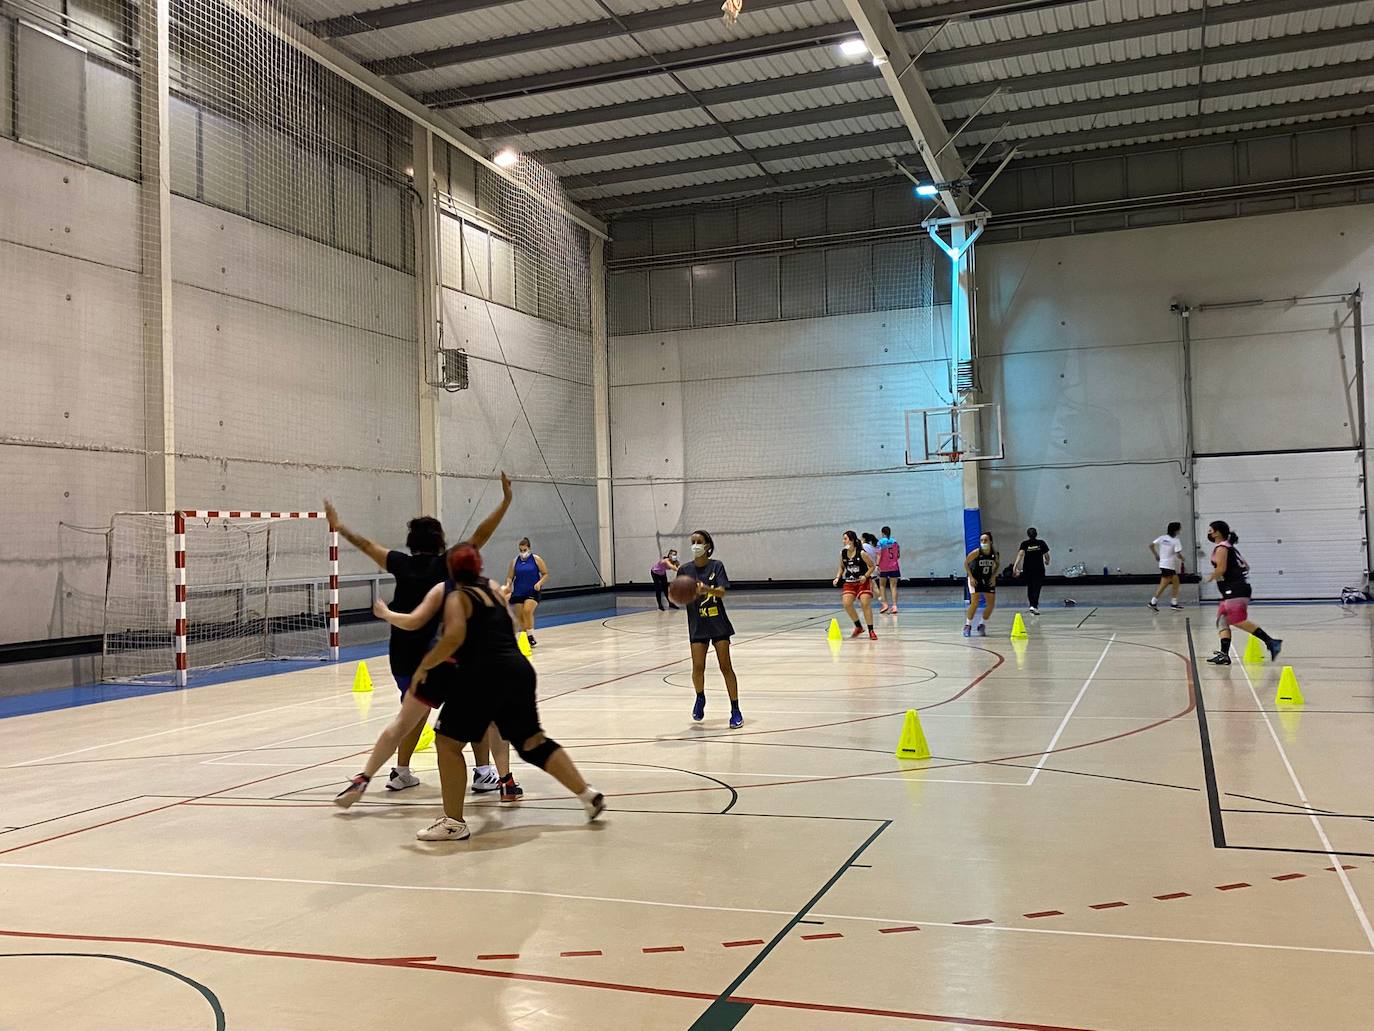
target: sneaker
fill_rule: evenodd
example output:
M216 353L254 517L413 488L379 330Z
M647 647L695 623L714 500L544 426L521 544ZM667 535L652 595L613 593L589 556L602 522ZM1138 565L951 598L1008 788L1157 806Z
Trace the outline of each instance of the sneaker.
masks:
M851 633L851 638L856 638L861 636L864 632L861 626L856 626Z
M962 631L962 636L968 639L971 635L972 629L969 624L965 624Z
M393 767L389 780L386 785L387 790L394 791L399 791L418 786L421 782L418 777L407 771L403 772Z
M1150 609L1156 613L1159 611L1158 606L1156 602L1153 600L1147 603Z
M507 774L500 782L500 801L505 802L518 802L523 795L523 790L515 780L512 774Z
M531 635L527 634L527 638L529 646L533 648L537 646L537 642L535 638Z
M454 820L444 816L416 834L417 840L426 841L458 841L467 840L471 835L468 826L464 821Z
M680 611L682 607L675 604L670 603L668 607L670 611Z
M1277 639L1271 638L1268 649L1270 655L1271 661L1276 661L1282 647L1283 642L1282 639Z
M737 707L732 709L728 724L730 729L738 729L742 726L744 721L741 711Z
M1229 655L1218 651L1206 661L1211 664L1218 665L1229 665L1233 663Z
M705 703L705 697L704 692L696 695L692 713L692 719L696 722L700 722L704 719Z
M986 637L987 635L986 628L985 624L980 624L976 629L977 635L981 637Z
M371 778L361 773L354 777L346 787L335 796L334 803L338 807L346 809L360 799L367 789Z
M899 610L898 610L897 606L893 605L889 610L889 614L897 614Z
M1169 606L1171 610L1178 611L1182 611L1183 607L1175 602L1171 602Z
M593 822L606 810L606 803L604 797L600 792L594 794L591 800L581 800L587 815L588 822Z
M485 793L498 790L500 786L500 779L494 767L490 766L474 768L473 775L472 792L477 793Z
M877 640L878 636L875 630L870 628L868 632L868 635L871 640Z
M1029 609L1029 614L1037 616L1040 614L1038 607L1031 606Z
M889 607L886 605L882 605L879 610L881 614L885 614L889 612Z

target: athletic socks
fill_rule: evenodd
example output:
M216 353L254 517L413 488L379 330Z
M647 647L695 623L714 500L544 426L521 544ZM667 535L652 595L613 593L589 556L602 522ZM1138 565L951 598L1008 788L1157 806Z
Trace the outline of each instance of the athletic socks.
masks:
M1152 596L1149 603L1152 607L1153 606L1157 605L1158 600L1157 596Z
M862 622L858 619L854 620L854 625L855 629L862 629L863 627Z
M1220 650L1223 655L1229 655L1231 644L1231 637L1228 637L1220 639Z
M1267 646L1270 646L1272 642L1272 638L1261 628L1257 627L1253 633L1254 636Z

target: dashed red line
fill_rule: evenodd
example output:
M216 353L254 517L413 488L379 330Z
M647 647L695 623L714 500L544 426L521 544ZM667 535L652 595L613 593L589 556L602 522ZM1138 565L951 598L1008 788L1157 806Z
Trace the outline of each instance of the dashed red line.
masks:
M834 939L843 938L844 934L837 932L829 932L827 933L821 933L805 935L801 935L801 939L805 941L812 941Z
M1024 918L1031 919L1058 916L1064 915L1063 911L1055 910L1041 911L1023 914Z
M1343 865L1338 869L1346 871L1357 869L1352 865ZM1334 867L1324 868L1329 872L1336 872L1338 868Z
M974 926L991 924L995 921L985 918L980 919L956 921L952 922L956 925L965 926Z
M899 926L883 928L879 928L879 933L886 934L920 931L920 927L916 925L907 925L905 926Z
M1184 891L1152 896L1157 900L1164 901L1173 900L1191 897L1191 893Z
M1091 905L1089 908L1095 910L1104 910L1125 907L1128 903L1121 901L1110 902Z
M1237 882L1215 886L1217 891L1229 891L1251 887L1252 885L1247 882Z
M601 957L604 953L600 950L583 950L581 951L564 951L559 953L560 957L565 958L590 957Z
M509 960L519 960L520 954L480 954L475 958L480 961Z
M646 954L654 954L678 952L686 952L685 947L680 945L675 946L657 947L644 947L641 951Z
M1295 872L1272 877L1271 879L1277 881L1286 881L1305 878L1306 874Z
M728 948L763 945L765 940L759 939L748 939L735 941L723 942L722 946Z

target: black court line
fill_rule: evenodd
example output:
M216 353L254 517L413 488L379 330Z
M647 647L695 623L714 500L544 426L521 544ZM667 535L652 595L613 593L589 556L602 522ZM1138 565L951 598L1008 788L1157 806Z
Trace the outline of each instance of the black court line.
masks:
M1331 812L1320 810L1288 810L1225 808L1221 812L1230 813L1265 815L1302 816L1319 815L1329 818L1348 819L1374 821L1374 815Z
M731 996L763 962L794 928L807 917L810 911L854 864L863 853L893 822L889 819L882 822L813 896L758 953L755 957L692 1025L689 1031L729 1031L738 1025L751 1008L752 1004L732 1001Z
M1278 800L1256 796L1252 796L1240 793L1226 792L1227 797L1237 798L1264 803L1277 806L1283 806L1301 813L1308 813L1318 815L1340 815L1336 811L1323 809L1308 804Z
M1098 607L1094 607L1091 611L1080 620L1075 629L1082 627L1098 610Z
M0 953L0 958L31 958L35 957L50 958L92 958L109 960L141 967L165 974L191 987L198 992L210 1007L213 1015L215 1031L225 1031L227 1025L225 1013L219 999L209 988L197 981L170 968L138 959L114 954L75 952L26 952L24 953Z
M1223 818L1221 808L1201 680L1199 675L1191 626L1191 617L1185 617L1185 626L1188 642L1189 658L1194 688L1195 708L1198 725L1206 792L1214 848L1227 848Z
M1286 853L1323 856L1332 859L1348 857L1374 858L1374 853L1347 851L1336 849L1329 851L1323 849L1295 848L1248 845L1227 845L1226 848L1234 850Z

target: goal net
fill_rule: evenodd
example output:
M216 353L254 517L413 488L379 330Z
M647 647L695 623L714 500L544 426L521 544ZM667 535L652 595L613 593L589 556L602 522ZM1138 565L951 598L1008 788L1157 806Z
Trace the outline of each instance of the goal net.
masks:
M323 660L338 657L337 540L321 513L189 512L119 514L114 517L109 538L103 628L103 679L186 685L189 671L262 660Z

